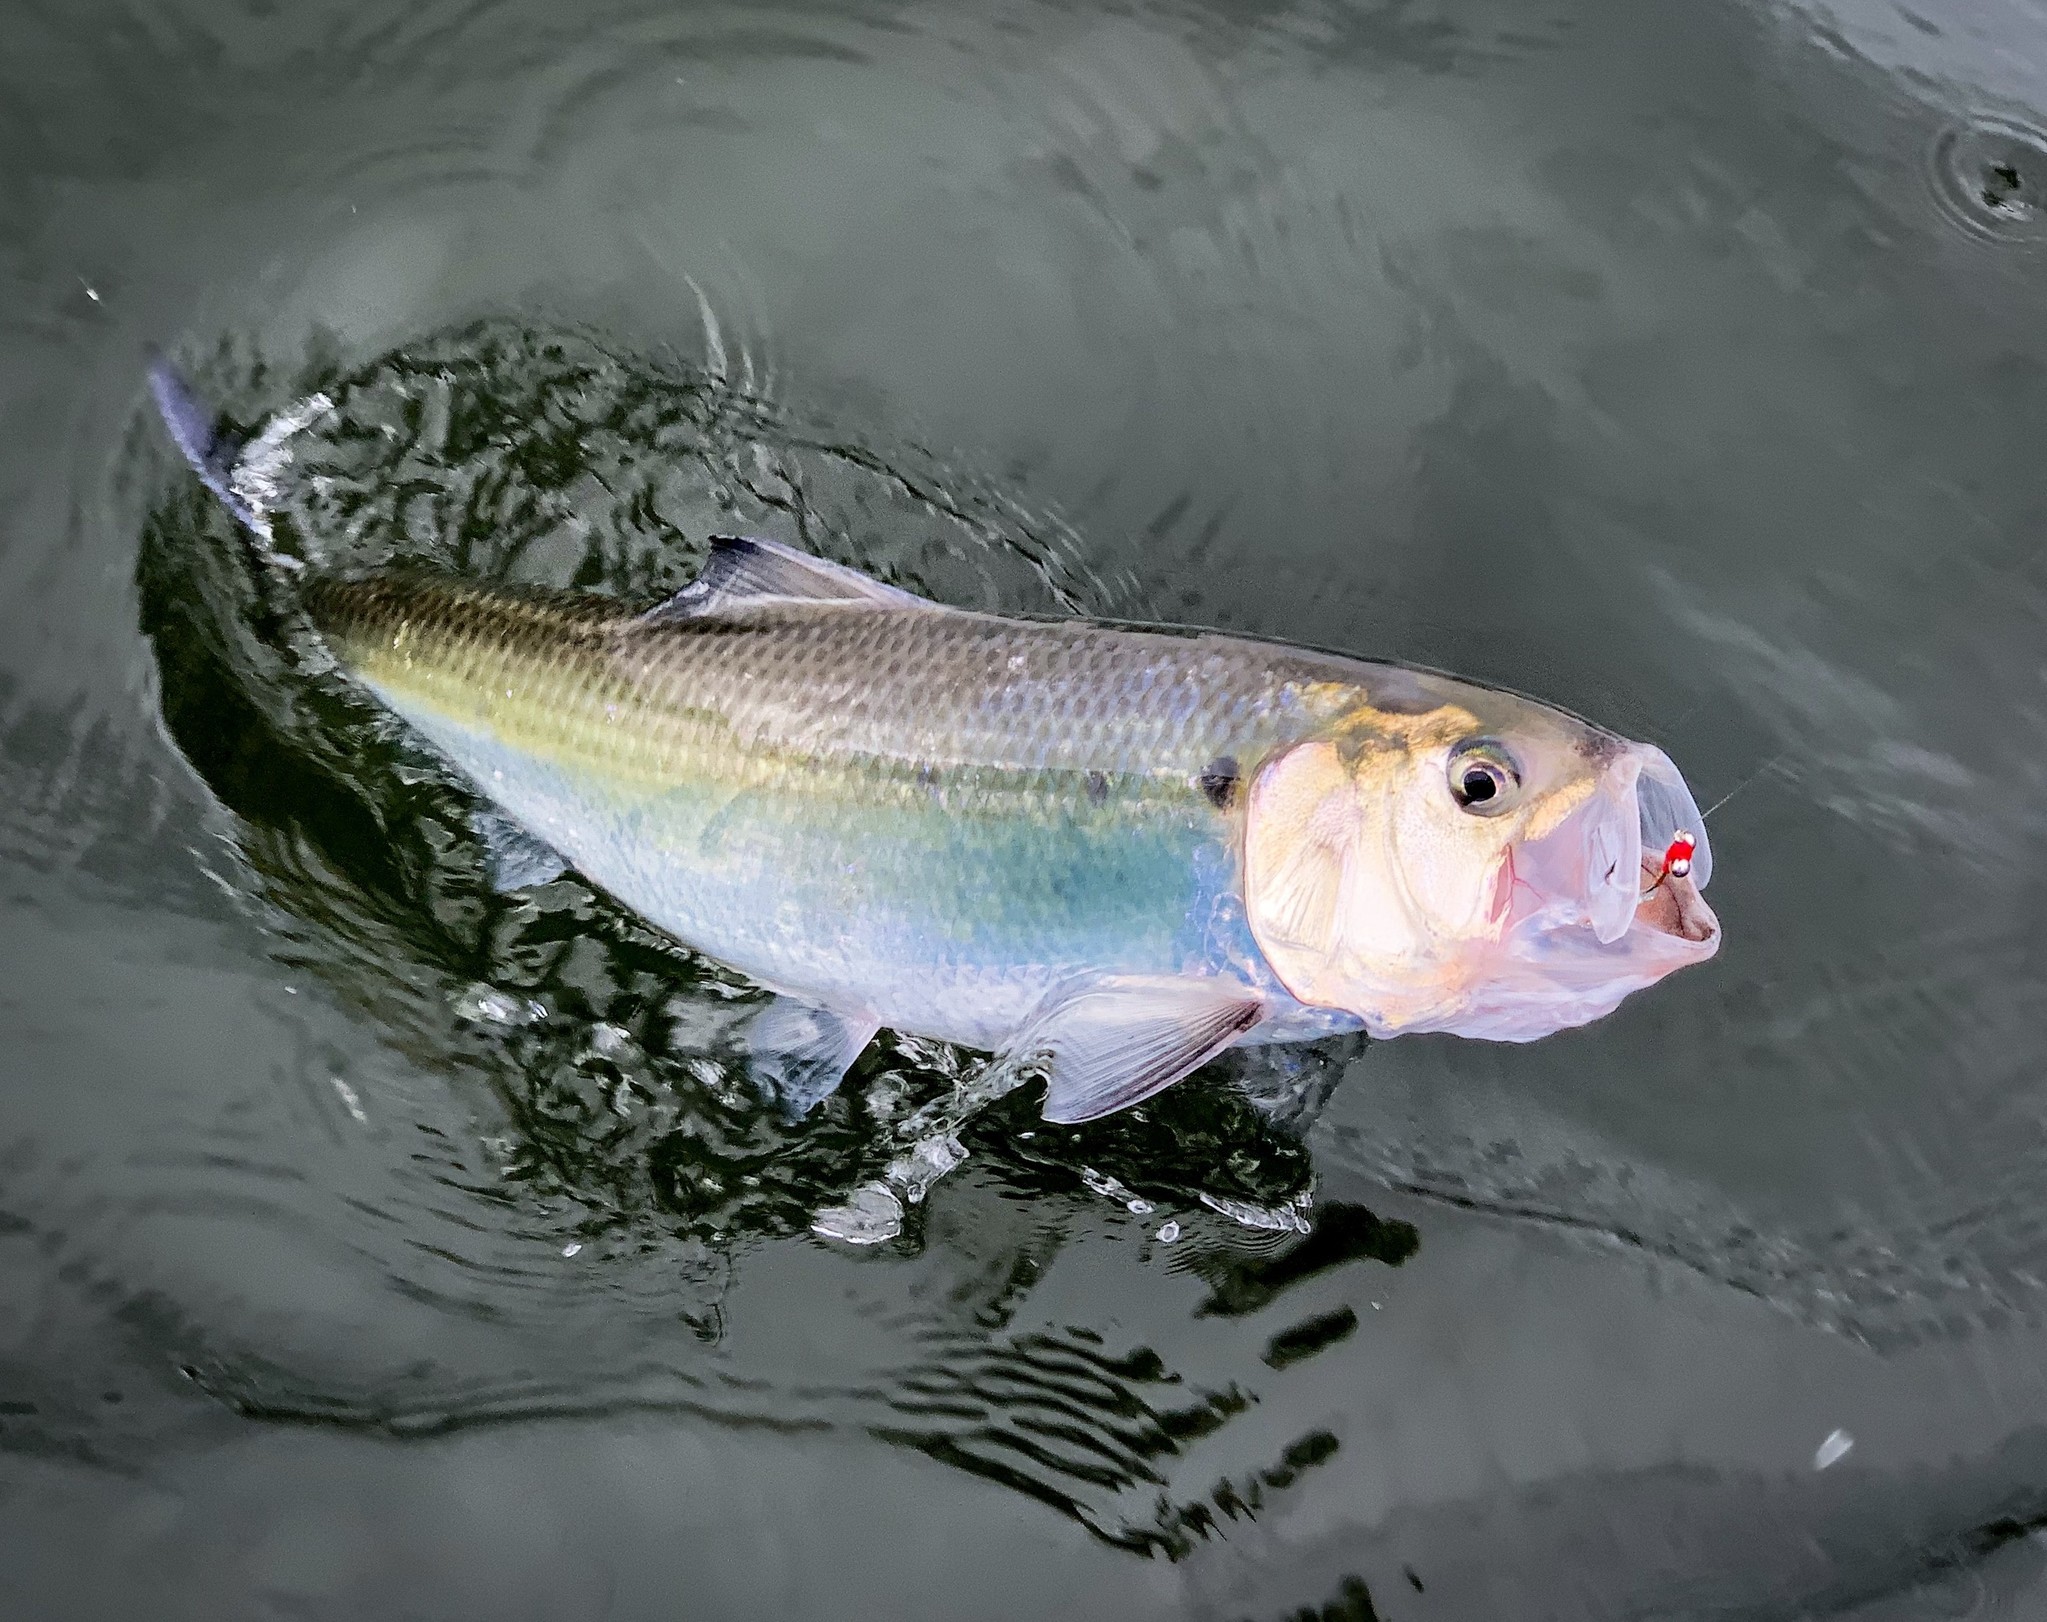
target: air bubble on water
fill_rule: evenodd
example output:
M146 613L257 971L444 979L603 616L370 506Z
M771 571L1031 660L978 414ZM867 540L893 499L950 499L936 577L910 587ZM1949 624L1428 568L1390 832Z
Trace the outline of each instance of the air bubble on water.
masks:
M1293 1202L1274 1208L1261 1207L1250 1203L1203 1192L1200 1196L1201 1202L1210 1209L1248 1228L1261 1231L1306 1233L1310 1231L1309 1225L1299 1206Z
M1851 1435L1843 1429L1836 1428L1821 1443L1814 1456L1814 1469L1825 1470L1841 1460L1852 1450L1855 1444Z
M479 982L472 984L452 1000L455 1013L464 1020L507 1028L523 1027L542 1017L545 1011L538 1001L523 998Z
M887 1166L887 1178L912 1204L921 1203L934 1183L964 1161L967 1153L958 1138L951 1133L939 1132L919 1139Z
M1151 1213L1154 1208L1152 1202L1139 1197L1132 1197L1125 1202L1128 1210L1134 1215L1146 1215Z
M562 1255L566 1258L571 1258L577 1255L583 1247L580 1242L571 1242L562 1248Z
M1936 202L1949 221L1978 239L2006 242L2047 240L2047 132L2001 116L1981 115L1942 128L1929 148L1928 179Z
M1083 1167L1081 1171L1082 1181L1092 1192L1121 1203L1132 1197L1132 1191L1118 1180L1091 1167Z
M1169 1219L1161 1225L1156 1234L1157 1240L1162 1244L1171 1245L1179 1239L1182 1231L1180 1223L1176 1220Z
M368 1125L368 1119L357 1093L341 1076L335 1076L330 1078L332 1084L350 1116L360 1125Z
M893 1121L900 1112L907 1098L907 1086L901 1078L893 1075L884 1075L876 1080L866 1091L865 1098L868 1112L877 1122L886 1123Z
M875 1182L856 1189L844 1204L820 1210L812 1219L811 1230L820 1236L855 1245L878 1244L897 1237L901 1233L904 1207L887 1183Z

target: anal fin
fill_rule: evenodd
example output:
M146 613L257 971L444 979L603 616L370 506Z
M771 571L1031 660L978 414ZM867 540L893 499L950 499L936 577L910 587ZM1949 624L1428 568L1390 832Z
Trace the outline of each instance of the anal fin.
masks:
M1056 1123L1074 1124L1114 1113L1165 1090L1235 1042L1264 1018L1264 1003L1242 984L1217 978L1118 977L1084 987L1038 1014L1002 1056L1006 1067L1042 1066L1049 1078L1043 1118Z
M497 808L483 805L472 813L471 824L484 848L492 889L501 893L549 882L566 870L569 864L556 850L531 834Z
M845 1015L786 996L777 996L746 1022L743 1035L753 1073L793 1120L805 1115L839 1086L842 1080L879 1028L878 1022L859 1016Z

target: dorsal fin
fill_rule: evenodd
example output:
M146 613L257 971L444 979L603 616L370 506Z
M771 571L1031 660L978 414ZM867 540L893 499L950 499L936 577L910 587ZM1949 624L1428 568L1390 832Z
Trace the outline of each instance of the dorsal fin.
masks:
M892 607L933 607L928 600L872 579L856 570L814 557L773 541L720 535L711 539L709 557L697 580L640 617L641 623L658 623L726 613L773 602L804 601L842 601Z

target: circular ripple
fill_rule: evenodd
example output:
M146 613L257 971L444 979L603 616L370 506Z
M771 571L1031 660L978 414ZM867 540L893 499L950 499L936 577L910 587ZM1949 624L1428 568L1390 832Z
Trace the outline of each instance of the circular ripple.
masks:
M1930 148L1930 179L1935 200L1949 221L1979 239L2006 242L2047 241L2047 132L2002 117L1978 116L1942 129Z

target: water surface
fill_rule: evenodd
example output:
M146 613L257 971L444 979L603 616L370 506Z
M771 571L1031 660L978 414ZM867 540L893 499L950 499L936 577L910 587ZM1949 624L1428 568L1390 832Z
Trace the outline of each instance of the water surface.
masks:
M2046 1602L2047 1081L2040 1062L2047 490L2047 19L2017 0L1949 18L1874 5L675 6L16 4L0 79L0 1054L0 1536L13 1614L1393 1618L2022 1615ZM575 881L492 896L461 791L303 645L146 413L141 363L163 344L248 429L316 386L339 408L307 438L283 501L293 542L337 565L408 557L646 597L686 581L717 530L772 534L967 606L1191 621L1425 663L1534 692L1669 749L1710 805L1726 950L1591 1029L1522 1049L1422 1037L1220 1066L1125 1118L1051 1130L1017 1097L982 1119L898 1239L862 1252L813 1235L813 1213L878 1171L902 1113L951 1086L972 1055L884 1038L826 1110L793 1126L754 1100L723 1044L752 991Z

